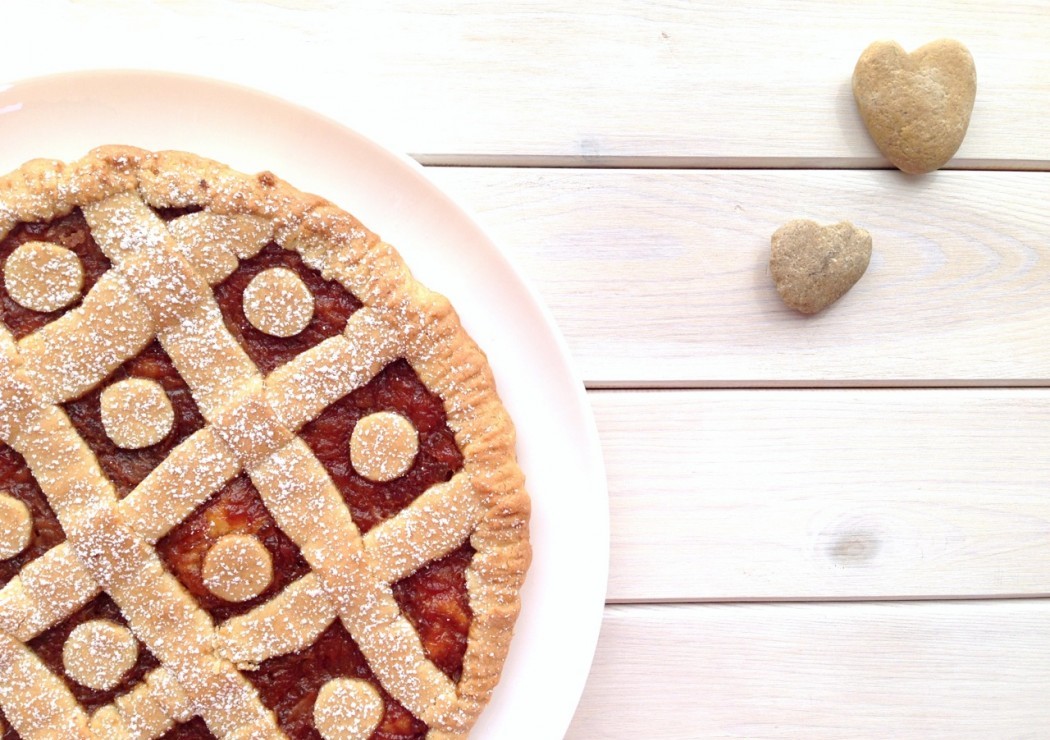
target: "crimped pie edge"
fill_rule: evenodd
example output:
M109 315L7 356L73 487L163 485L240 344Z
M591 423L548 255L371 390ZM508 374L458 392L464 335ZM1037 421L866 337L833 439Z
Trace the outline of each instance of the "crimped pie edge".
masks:
M520 605L519 593L531 555L528 542L529 502L514 454L514 427L497 397L494 380L483 353L466 334L448 300L417 283L395 250L345 212L322 198L302 193L267 172L250 177L214 161L184 152L151 152L127 146L106 146L94 150L82 159L68 164L50 160L35 160L0 180L0 237L18 222L51 220L79 207L91 206L123 193L134 193L157 208L198 206L216 215L256 217L270 222L279 245L295 250L328 278L336 279L363 303L407 332L403 354L427 387L445 400L448 422L464 455L464 471L483 513L470 539L476 553L467 573L467 587L474 616L454 707L441 711L441 726L432 726L429 738L450 738L465 735L488 700L500 674ZM325 258L338 252L338 264Z

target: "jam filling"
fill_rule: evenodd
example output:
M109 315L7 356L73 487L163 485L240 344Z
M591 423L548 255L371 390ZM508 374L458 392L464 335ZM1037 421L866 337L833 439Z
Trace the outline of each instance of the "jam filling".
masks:
M449 480L463 465L463 457L447 424L442 399L429 392L407 362L401 359L384 368L372 381L337 401L299 432L324 466L346 502L362 533L401 511L432 485ZM258 606L309 570L296 545L279 530L246 474L231 480L156 545L162 561L217 623ZM66 411L122 497L127 494L180 443L205 424L177 370L156 341L119 368L100 387L65 405ZM214 290L227 327L264 374L344 329L348 318L362 304L340 285L305 265L297 254L272 244L247 261ZM319 738L311 717L317 693L326 681L341 675L371 681L385 701L385 715L372 740L423 739L429 729L382 689L350 635L337 619L312 646L294 654L273 658L247 674L289 738ZM459 681L471 617L464 576L475 551L466 544L393 585L395 600L420 635L427 657L454 681ZM102 426L98 402L103 386L127 377L149 378L161 384L173 405L176 421L172 431L161 443L136 451L114 446ZM410 420L419 434L419 451L410 469L401 477L381 484L355 473L349 459L349 438L358 419L378 411L396 411ZM267 547L273 559L274 581L261 595L243 603L226 602L207 590L200 575L203 557L218 538L227 533L253 534ZM242 292L253 277L264 269L280 266L296 272L314 295L315 313L305 330L290 338L273 337L254 328L243 315ZM0 587L28 562L65 539L63 532L22 458L11 448L0 445L0 486L28 505L34 516L34 538L24 553L0 564ZM79 210L46 224L21 224L0 243L0 260L27 240L54 241L76 252L84 265L84 295L110 265L95 243ZM106 618L124 624L113 602L103 594L67 621L35 638L30 645L59 676L62 644L74 626L90 618ZM25 310L9 298L0 282L0 316L17 338L31 333L76 305L47 315ZM132 688L157 662L143 647L137 665L108 693L71 687L84 707L93 710ZM194 740L214 737L199 717L168 730L162 740ZM0 713L3 740L18 739ZM166 221L195 209L157 211Z
M29 510L34 523L28 547L12 558L0 561L0 589L21 571L23 567L65 540L65 534L56 516L22 456L8 445L0 443L0 490L25 504Z
M406 361L398 360L388 366L369 382L331 405L315 419L303 427L299 435L311 448L343 496L358 527L363 533L402 510L431 486L449 480L462 466L463 459L452 432L447 426L443 403L440 398L429 392ZM394 411L409 419L417 431L419 438L419 450L411 468L402 477L386 482L377 482L364 478L353 469L348 453L351 434L357 421L365 416L380 411Z
M64 645L74 628L86 622L98 619L108 620L126 627L126 621L111 598L103 593L98 596L64 621L44 632L29 642L28 646L55 675L61 677L78 702L90 713L112 703L115 698L125 693L143 681L148 673L159 666L159 662L142 643L138 643L138 655L135 665L126 672L117 685L105 690L98 690L85 687L66 675L62 655ZM0 710L0 740L20 740L21 736L9 724Z
M161 219L166 222L170 221L182 216L202 211L203 209L198 206L188 206L186 207L178 207L152 208L153 212Z
M340 677L351 677L365 680L375 686L384 702L385 710L383 719L370 740L420 740L427 734L427 727L384 691L373 675L366 659L340 622L336 619L312 646L297 653L273 658L263 663L257 671L245 674L259 692L263 702L274 711L283 732L296 740L320 740L321 736L313 726L313 707L320 688L329 680Z
M116 686L106 690L89 689L66 676L62 656L63 646L73 629L83 623L98 619L105 619L127 627L126 621L111 598L102 593L69 618L30 641L28 645L53 673L62 677L76 699L89 713L109 704L116 698L140 683L148 672L159 666L159 662L140 642L137 661Z
M168 570L175 575L203 609L217 622L242 614L261 604L309 571L309 567L294 542L278 528L256 489L244 473L227 484L157 543L157 551ZM273 564L273 579L270 585L256 597L239 603L228 602L213 594L205 586L201 572L204 557L219 538L227 534L254 535L269 550Z
M206 424L194 401L189 388L178 374L172 362L159 343L154 341L135 357L127 361L113 372L103 383L80 398L63 405L77 431L93 451L108 479L113 483L121 499L128 494L182 442ZM157 382L165 391L174 409L174 423L172 429L165 438L153 445L135 450L123 449L114 444L105 431L101 418L100 397L105 387L128 378L142 378Z
M5 263L10 254L21 244L31 241L51 242L69 249L79 257L83 270L83 285L81 296L86 296L99 277L109 269L110 263L92 237L82 212L78 208L68 215L46 223L23 223L14 227L0 243L0 263ZM20 339L50 323L80 304L80 299L65 308L52 312L42 313L25 308L13 300L7 292L4 282L0 280L0 317L16 339Z
M459 549L429 564L393 585L394 596L402 611L418 632L427 658L457 684L461 676L463 661L472 614L466 589L465 572L473 557L474 550L469 543L464 543Z
M448 479L462 466L462 456L446 423L441 401L427 391L406 362L400 360L322 413L300 433L328 470L363 531L400 511L431 485ZM166 565L217 622L241 614L262 603L309 570L296 546L279 531L247 476L242 475L232 481L158 543L157 549ZM370 681L385 701L384 720L372 738L387 740L423 739L428 728L381 688L353 640L337 620L312 647L298 653L271 659L249 674L264 703L276 712L281 729L291 738L320 738L312 726L313 704L322 685L333 677L350 676ZM474 550L466 543L457 550L393 585L394 596L403 612L419 633L427 656L454 681L459 680L471 617L464 576ZM348 453L350 435L358 418L382 410L395 410L409 418L420 432L420 451L412 468L401 478L382 484L365 480L353 472ZM259 596L241 604L228 603L211 594L203 584L201 568L204 556L218 538L230 532L254 534L266 545L274 561L275 582ZM189 724L171 730L170 739L206 737Z
M350 315L360 307L361 303L337 282L324 279L319 272L307 266L296 252L284 249L271 242L257 255L240 263L237 270L215 288L215 295L223 314L226 327L237 339L254 363L266 374L324 340L342 332ZM273 267L283 267L295 272L313 295L314 311L309 324L298 334L286 338L269 335L253 326L246 318L243 309L243 292L251 280L262 271Z

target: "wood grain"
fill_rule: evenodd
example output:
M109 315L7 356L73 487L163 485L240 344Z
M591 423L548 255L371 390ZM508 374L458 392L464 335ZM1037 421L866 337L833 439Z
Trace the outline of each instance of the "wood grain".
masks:
M536 285L564 333L587 384L605 452L611 507L611 569L603 635L569 740L636 738L1039 738L1050 721L1050 300L1049 4L1044 0L1004 4L969 0L748 1L700 0L458 0L437 4L406 0L10 0L5 4L4 81L72 70L136 67L223 78L310 107L428 164L431 178L469 207ZM849 88L853 65L870 41L891 37L910 49L944 35L966 43L977 62L978 94L970 129L949 170L914 179L890 170L862 126ZM770 234L796 217L853 222L874 234L874 257L867 274L841 301L819 316L802 318L780 304L766 269Z
M535 283L568 340L585 381L594 386L689 385L1040 385L1050 378L1050 199L1050 173L942 172L920 179L882 171L707 171L435 168L430 172L439 184L476 212L485 226ZM831 223L847 219L872 233L874 248L869 270L845 297L822 313L806 318L782 305L768 272L769 236L786 221L803 217Z
M639 0L581 0L568 4L534 0L433 3L379 0L343 4L329 0L191 0L145 3L130 0L15 0L4 5L7 17L28 28L46 25L50 50L76 49L76 59L58 52L41 56L37 34L10 34L0 53L6 80L72 69L140 67L214 76L268 91L331 116L429 162L681 166L871 167L887 165L864 130L851 96L850 79L858 56L871 41L892 37L910 49L946 35L967 43L977 63L978 93L970 130L952 167L1047 168L1050 157L1042 112L1050 109L1045 60L1050 16L1045 2L995 3L945 0L916 4L907 0L860 0L842 4L811 0L758 0L746 3Z
M675 740L723 737L748 738L974 738L1045 738L1050 712L1045 696L1050 683L1050 602L1033 601L867 604L622 606L607 608L592 674L567 738L571 740L608 740L647 737Z
M611 601L937 598L1050 595L1050 391L1044 390L825 390L599 391L590 393L606 458L611 508L611 552L608 597Z

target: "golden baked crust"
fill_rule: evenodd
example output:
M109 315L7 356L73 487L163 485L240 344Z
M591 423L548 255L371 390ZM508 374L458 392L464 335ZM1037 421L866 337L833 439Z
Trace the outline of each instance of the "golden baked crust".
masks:
M197 714L221 738L283 738L273 716L240 671L309 645L333 618L341 619L386 691L427 724L434 740L466 736L498 681L519 607L519 593L530 558L528 539L529 502L514 454L514 428L498 398L485 356L467 336L448 301L417 283L396 252L347 213L321 198L301 193L269 173L248 176L192 154L109 146L70 164L36 159L0 180L0 240L18 223L49 221L80 207L111 267L76 308L19 341L0 325L0 438L23 456L64 529L68 540L28 564L0 593L0 708L22 737L152 738ZM324 469L296 432L321 411L398 358L405 358L428 389L440 397L464 460L462 470L362 536ZM153 546L226 480L245 471L280 528L297 544L312 570L263 605L217 626L161 563ZM121 500L59 404L84 394L156 338L189 386L207 425L180 444L142 483ZM272 240L344 287L364 304L350 318L345 329L264 376L225 327L211 288ZM25 644L103 591L115 601L135 635L161 663L141 684L90 716ZM458 547L468 538L475 552L465 578L473 616L458 685L426 659L418 636L392 596L390 584ZM152 208L201 208L167 226Z

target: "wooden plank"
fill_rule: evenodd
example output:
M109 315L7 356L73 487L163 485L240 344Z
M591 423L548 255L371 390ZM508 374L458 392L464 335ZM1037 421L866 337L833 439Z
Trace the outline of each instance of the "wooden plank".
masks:
M643 737L669 740L723 737L750 738L975 738L1045 738L1050 715L1046 694L1050 683L1050 602L1026 601L949 602L945 603L624 606L608 608L590 679L567 737L571 740L607 740Z
M590 393L605 456L611 507L611 551L608 597L611 601L833 599L871 599L1050 595L1050 390L823 390L602 391Z
M696 171L433 168L429 172L441 186L478 214L482 223L533 280L569 342L583 378L591 385L904 385L1047 384L1050 373L1050 208L1050 173L941 172L920 181L885 171ZM829 223L848 219L871 232L874 243L873 261L861 281L841 300L819 315L806 318L782 305L768 272L769 237L783 222L802 217Z
M748 3L579 0L571 3L536 0L430 3L412 0L341 3L318 0L255 0L247 13L244 0L137 3L130 14L127 0L15 0L4 7L21 28L48 27L48 54L42 59L36 34L10 34L5 43L5 79L75 69L140 67L214 76L263 89L333 117L430 162L690 165L695 166L868 166L885 165L858 118L850 88L851 72L862 50L873 40L893 37L910 49L944 35L960 39L970 47L978 67L978 95L971 127L953 167L1048 167L1050 143L1040 111L1050 110L1044 63L1050 20L1046 2L995 4L973 0L860 0L843 4L811 0L757 0Z

